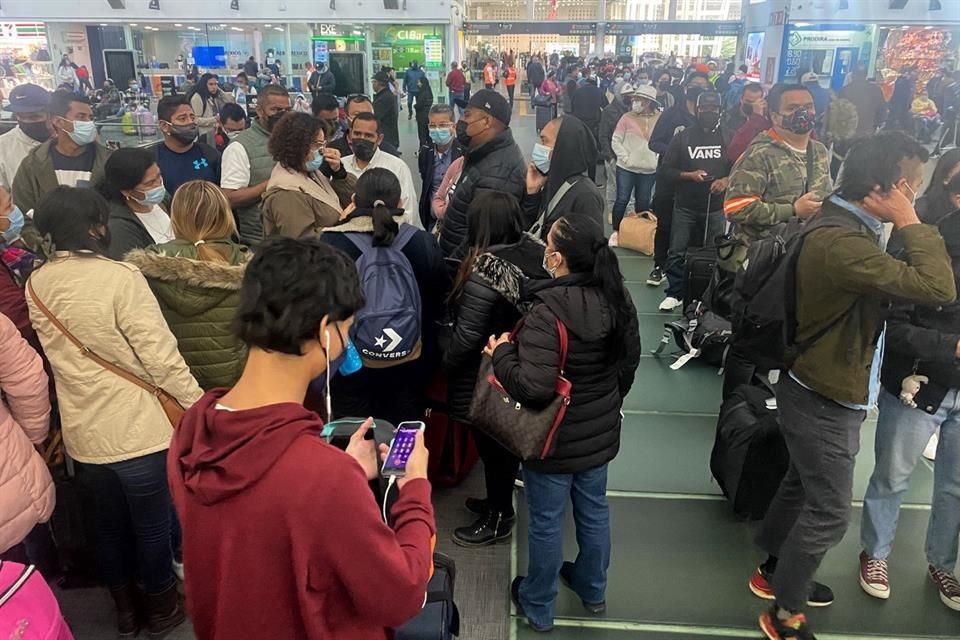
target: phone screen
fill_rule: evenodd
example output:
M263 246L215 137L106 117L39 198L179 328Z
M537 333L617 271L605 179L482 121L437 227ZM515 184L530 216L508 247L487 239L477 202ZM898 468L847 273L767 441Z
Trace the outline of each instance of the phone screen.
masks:
M423 429L423 422L406 422L399 425L382 470L383 476L401 476L405 475L406 464L413 450L417 433Z

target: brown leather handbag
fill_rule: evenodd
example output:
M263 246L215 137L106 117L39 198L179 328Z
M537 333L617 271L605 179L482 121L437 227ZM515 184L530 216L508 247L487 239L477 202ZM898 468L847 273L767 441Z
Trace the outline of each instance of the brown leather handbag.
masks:
M134 374L106 360L87 347L66 328L53 314L36 294L30 280L27 281L27 288L31 297L38 308L63 335L78 348L84 356L92 360L105 369L135 385L147 391L156 397L171 425L175 427L185 412L184 408L177 399L160 387L151 383L146 382Z
M560 347L559 374L555 382L555 396L548 406L540 410L525 407L511 397L495 376L492 358L484 353L469 412L469 419L474 426L495 440L520 459L527 461L547 458L553 450L556 434L570 403L572 384L564 376L568 347L568 337L565 325L558 318L557 325ZM511 342L522 325L522 320L511 334Z

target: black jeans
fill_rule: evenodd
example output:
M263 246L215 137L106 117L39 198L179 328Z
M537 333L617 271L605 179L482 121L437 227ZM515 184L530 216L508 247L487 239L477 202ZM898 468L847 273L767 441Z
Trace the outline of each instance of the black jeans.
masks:
M521 462L498 443L478 430L473 428L473 433L477 446L479 455L483 462L487 499L492 509L511 515L514 511L512 502L515 479Z
M506 87L508 96L508 100L511 107L512 108L514 104L514 99L515 85L507 85Z
M672 185L666 186L664 180L657 180L653 202L653 209L657 217L657 227L655 237L654 257L656 266L665 269L667 264L672 226L672 218L674 202L674 189Z
M790 455L790 466L758 532L757 543L768 554L779 557L773 585L778 605L791 611L800 611L805 607L809 586L825 554L842 540L850 523L854 464L860 445L860 428L866 416L866 411L847 408L805 387L784 372L777 387L776 393L783 435Z
M673 211L671 235L666 266L668 281L666 295L682 299L686 290L686 253L692 247L713 246L715 237L723 232L724 224L722 209L711 212L691 210L676 206ZM707 244L703 245L703 239L706 234ZM685 304L692 301L684 300Z
M96 505L97 543L101 571L108 588L118 591L140 578L147 594L157 594L168 590L175 582L172 566L171 525L173 511L166 473L166 450L116 463L96 464L77 463L78 477L93 493Z

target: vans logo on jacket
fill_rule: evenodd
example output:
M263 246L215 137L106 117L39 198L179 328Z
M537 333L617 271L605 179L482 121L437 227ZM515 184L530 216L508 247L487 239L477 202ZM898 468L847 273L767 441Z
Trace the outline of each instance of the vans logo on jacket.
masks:
M695 147L687 145L687 149L690 159L722 159L722 145L702 146L697 146Z

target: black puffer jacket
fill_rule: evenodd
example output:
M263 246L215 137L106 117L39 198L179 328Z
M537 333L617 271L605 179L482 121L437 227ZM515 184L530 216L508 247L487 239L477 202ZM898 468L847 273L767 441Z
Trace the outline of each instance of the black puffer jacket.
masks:
M542 266L544 246L525 236L519 243L491 247L475 261L472 273L455 304L455 321L452 339L445 355L445 362L448 369L448 398L451 415L462 422L467 420L483 349L489 336L511 331L521 317L519 306L521 290L526 279L546 279L550 277Z
M612 311L601 290L590 284L591 277L577 274L539 283L530 287L533 304L514 342L499 346L493 356L495 374L506 390L517 400L532 407L544 406L555 397L555 381L559 371L559 339L556 324L557 318L566 325L568 336L568 355L565 374L572 384L571 401L557 433L551 453L546 460L524 463L525 467L539 473L574 473L588 470L613 460L619 449L622 401L632 386L641 351L638 323L631 301L631 320L621 341L612 336L613 320Z
M439 243L445 257L462 258L462 245L467 229L467 208L481 190L497 191L514 195L519 202L525 192L526 164L522 153L514 141L511 131L507 129L489 142L475 149L465 151L464 167L460 179L450 191L450 201L443 223Z
M903 379L914 373L928 377L931 382L922 385L914 399L920 409L932 414L937 412L948 390L960 387L960 361L957 357L957 347L960 342L960 302L934 307L895 302L892 306L886 323L885 352L881 378L884 389L895 396L899 396ZM952 260L954 276L960 289L960 209L942 218L938 226ZM897 237L895 233L891 241L891 253L897 254Z

